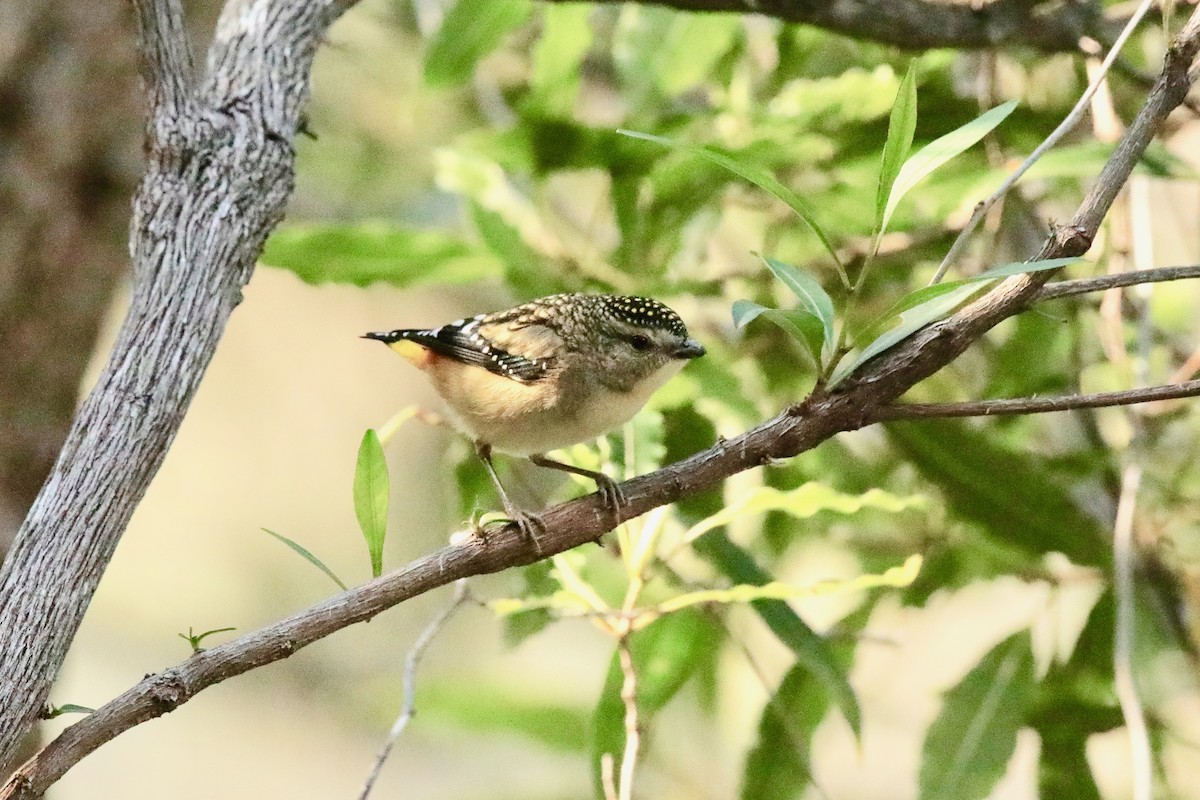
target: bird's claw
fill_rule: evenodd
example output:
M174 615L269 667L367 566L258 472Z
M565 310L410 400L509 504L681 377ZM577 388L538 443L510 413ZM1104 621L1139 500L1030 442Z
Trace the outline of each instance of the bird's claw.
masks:
M595 481L597 485L598 492L601 496L606 506L610 508L616 517L619 513L620 508L628 503L627 498L619 483L612 478L602 473L596 473Z

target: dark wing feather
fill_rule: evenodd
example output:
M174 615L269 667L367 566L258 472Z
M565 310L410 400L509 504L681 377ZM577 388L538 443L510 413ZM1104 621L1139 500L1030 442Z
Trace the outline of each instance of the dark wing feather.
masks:
M548 359L528 357L513 353L494 343L480 332L480 318L462 320L431 330L400 330L392 332L393 340L404 339L425 347L437 354L467 364L481 367L501 376L524 383L531 383L545 377L550 365Z

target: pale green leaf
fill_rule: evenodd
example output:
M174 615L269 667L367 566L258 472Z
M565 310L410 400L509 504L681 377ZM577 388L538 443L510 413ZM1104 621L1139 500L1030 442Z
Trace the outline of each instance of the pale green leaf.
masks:
M806 311L798 311L788 312L769 308L747 300L736 300L732 307L732 316L735 327L742 328L760 316L781 328L798 341L805 345L805 352L810 356L812 366L819 371L823 336L821 321Z
M548 4L542 7L542 32L533 51L530 84L540 105L546 112L565 116L569 114L578 94L581 73L580 65L592 42L593 36L589 20L594 10L592 6L584 4Z
M833 302L829 295L815 278L798 268L765 256L761 258L774 275L796 295L805 310L819 320L822 326L822 347L818 349L821 354L831 352L834 346L835 332L835 315Z
M1013 100L991 109L970 122L932 142L919 150L904 163L893 185L879 226L881 230L885 229L897 205L904 196L922 180L938 168L976 143L1001 122L1017 107L1017 101Z
M669 614L691 606L712 603L722 604L739 603L748 603L760 600L792 600L849 591L857 591L883 587L903 588L908 586L916 579L923 561L921 555L911 555L902 566L892 568L881 574L868 574L845 580L832 580L801 586L775 581L761 585L743 584L726 589L701 590L676 596L658 604L657 610L660 615Z
M797 518L807 518L826 511L844 514L854 514L868 507L893 513L926 507L927 499L921 495L898 496L879 489L871 489L860 495L843 494L823 483L809 482L793 490L784 491L771 487L759 487L742 495L738 500L693 526L685 535L684 542L690 542L709 531L729 524L741 516L771 512L781 512Z
M876 226L877 236L882 236L886 228L885 211L887 207L890 192L901 168L908 156L915 132L917 119L917 94L916 83L917 63L914 59L910 65L898 89L890 117L888 133L883 153L876 200Z
M379 577L382 573L382 554L387 526L387 515L390 489L387 467L379 437L373 429L368 429L364 435L358 452L353 487L355 513L368 547L373 577Z
M533 7L529 0L458 0L447 13L440 28L433 36L426 50L424 60L424 78L430 86L448 86L461 84L470 79L478 61L498 46L505 34L524 22L531 15Z
M942 709L925 737L919 781L919 800L981 800L989 795L1003 774L1016 746L1017 734L1024 722L1025 711L1034 694L1034 666L1029 633L1021 632L1004 641L990 652L945 696Z
M458 238L440 231L411 229L383 222L363 222L352 224L286 224L279 227L268 240L260 260L265 265L289 270L308 283L345 283L360 286L383 282L402 287L434 282L444 284L472 282L501 275L501 266L496 258L475 248Z

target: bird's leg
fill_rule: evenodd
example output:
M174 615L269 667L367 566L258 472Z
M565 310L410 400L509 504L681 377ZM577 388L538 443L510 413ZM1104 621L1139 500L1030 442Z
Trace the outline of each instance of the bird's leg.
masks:
M617 481L604 473L567 464L550 458L542 454L534 454L529 456L529 460L539 466L579 475L593 480L606 505L610 508L616 518L621 506L626 505L627 501L623 491Z
M535 514L523 510L512 501L502 484L492 462L491 453L491 445L476 441L476 451L484 465L500 496L507 515L517 526L523 535L533 542L539 555L542 551L538 533L545 532L545 526L540 517Z

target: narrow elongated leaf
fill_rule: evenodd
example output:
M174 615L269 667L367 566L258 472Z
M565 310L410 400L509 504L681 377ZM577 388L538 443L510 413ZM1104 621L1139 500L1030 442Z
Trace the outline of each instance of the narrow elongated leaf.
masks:
M979 141L1009 115L1017 107L1017 101L1013 100L991 109L970 122L932 142L919 150L905 162L894 182L883 213L880 229L885 229L896 207L902 198L922 180L938 168Z
M833 302L829 295L815 278L798 268L769 257L761 258L774 275L797 296L805 310L818 319L822 326L822 346L820 353L831 352L834 346L834 332L835 315Z
M279 227L271 236L260 259L263 264L289 270L309 284L342 283L363 286L378 282L404 287L427 283L463 283L499 276L502 270L497 259L454 236L435 230L418 230L381 222L364 222L352 224L287 224Z
M830 386L835 385L865 362L899 343L926 326L947 316L983 288L979 282L968 282L911 307L901 313L899 324L885 332L861 350L855 357L845 359L831 375Z
M505 34L525 21L532 14L532 4L527 0L458 0L445 16L443 23L430 42L424 57L424 78L430 86L449 86L464 83L472 76L476 63L498 45Z
M918 575L922 561L921 555L913 555L908 558L902 566L894 567L879 575L868 574L845 580L831 580L800 586L774 581L762 585L741 584L728 589L714 589L700 590L672 597L658 605L659 613L668 614L691 606L708 603L739 603L767 599L787 600L829 594L844 591L857 591L883 587L904 588L910 585Z
M732 308L732 316L735 327L743 328L758 317L763 317L784 330L798 341L805 345L805 352L809 354L813 368L819 371L824 335L820 319L805 311L788 312L769 308L747 300L736 300Z
M368 547L373 577L379 577L382 573L382 552L386 534L388 505L390 492L388 471L379 437L373 429L368 429L364 435L359 449L353 486L355 513Z
M750 604L780 641L791 650L800 664L818 680L831 699L838 707L856 735L861 735L861 711L856 697L843 669L828 643L810 628L786 602L781 600L759 599ZM693 543L694 549L726 576L738 583L761 585L771 582L772 576L758 565L751 555L728 538L723 531L713 530Z
M817 237L835 263L843 282L847 282L844 268L831 241L817 221L811 207L797 195L764 170L752 165L744 163L729 155L708 147L689 144L665 137L623 129L618 129L620 134L658 143L674 149L700 156L720 166L765 190L789 206Z
M954 515L977 524L981 533L998 552L1005 550L1036 559L1055 551L1065 554L1075 564L1109 568L1113 549L1105 541L1105 532L1099 521L1082 509L1073 494L1074 477L1054 470L1043 455L1002 446L992 432L955 419L888 423L885 427L889 440L907 462L919 470L924 479L940 487Z
M339 586L344 592L348 586L322 561L312 553L294 540L266 528L260 529L277 539L320 570Z
M1014 262L998 266L972 278L924 287L907 295L867 328L868 333L876 331L884 324L899 316L899 323L874 339L853 358L845 360L832 375L830 385L834 385L868 360L901 342L920 329L947 316L976 293L982 290L986 282L1014 275L1060 268L1083 260L1072 257L1029 262Z
M829 511L844 514L854 514L865 508L874 508L893 513L926 506L928 501L923 495L900 496L874 488L860 495L844 494L823 483L809 482L793 490L783 491L766 485L744 493L736 500L689 529L684 537L684 542L691 542L710 530L730 524L734 520L744 515L782 512L796 518L807 518L819 513Z
M1034 669L1029 632L1021 632L1004 641L985 656L958 685L946 694L941 712L928 731L924 744L919 781L919 800L983 800L1003 775L1016 746L1016 738L1034 689Z
M797 664L787 673L763 711L759 722L757 742L747 755L740 794L741 800L790 800L801 797L812 779L810 759L812 737L829 708L829 699L827 694L804 666Z
M881 237L886 227L885 212L892 187L901 168L908 156L915 132L917 117L917 100L916 81L917 63L914 59L910 65L898 89L895 102L890 115L888 134L883 153L876 200L876 232Z

